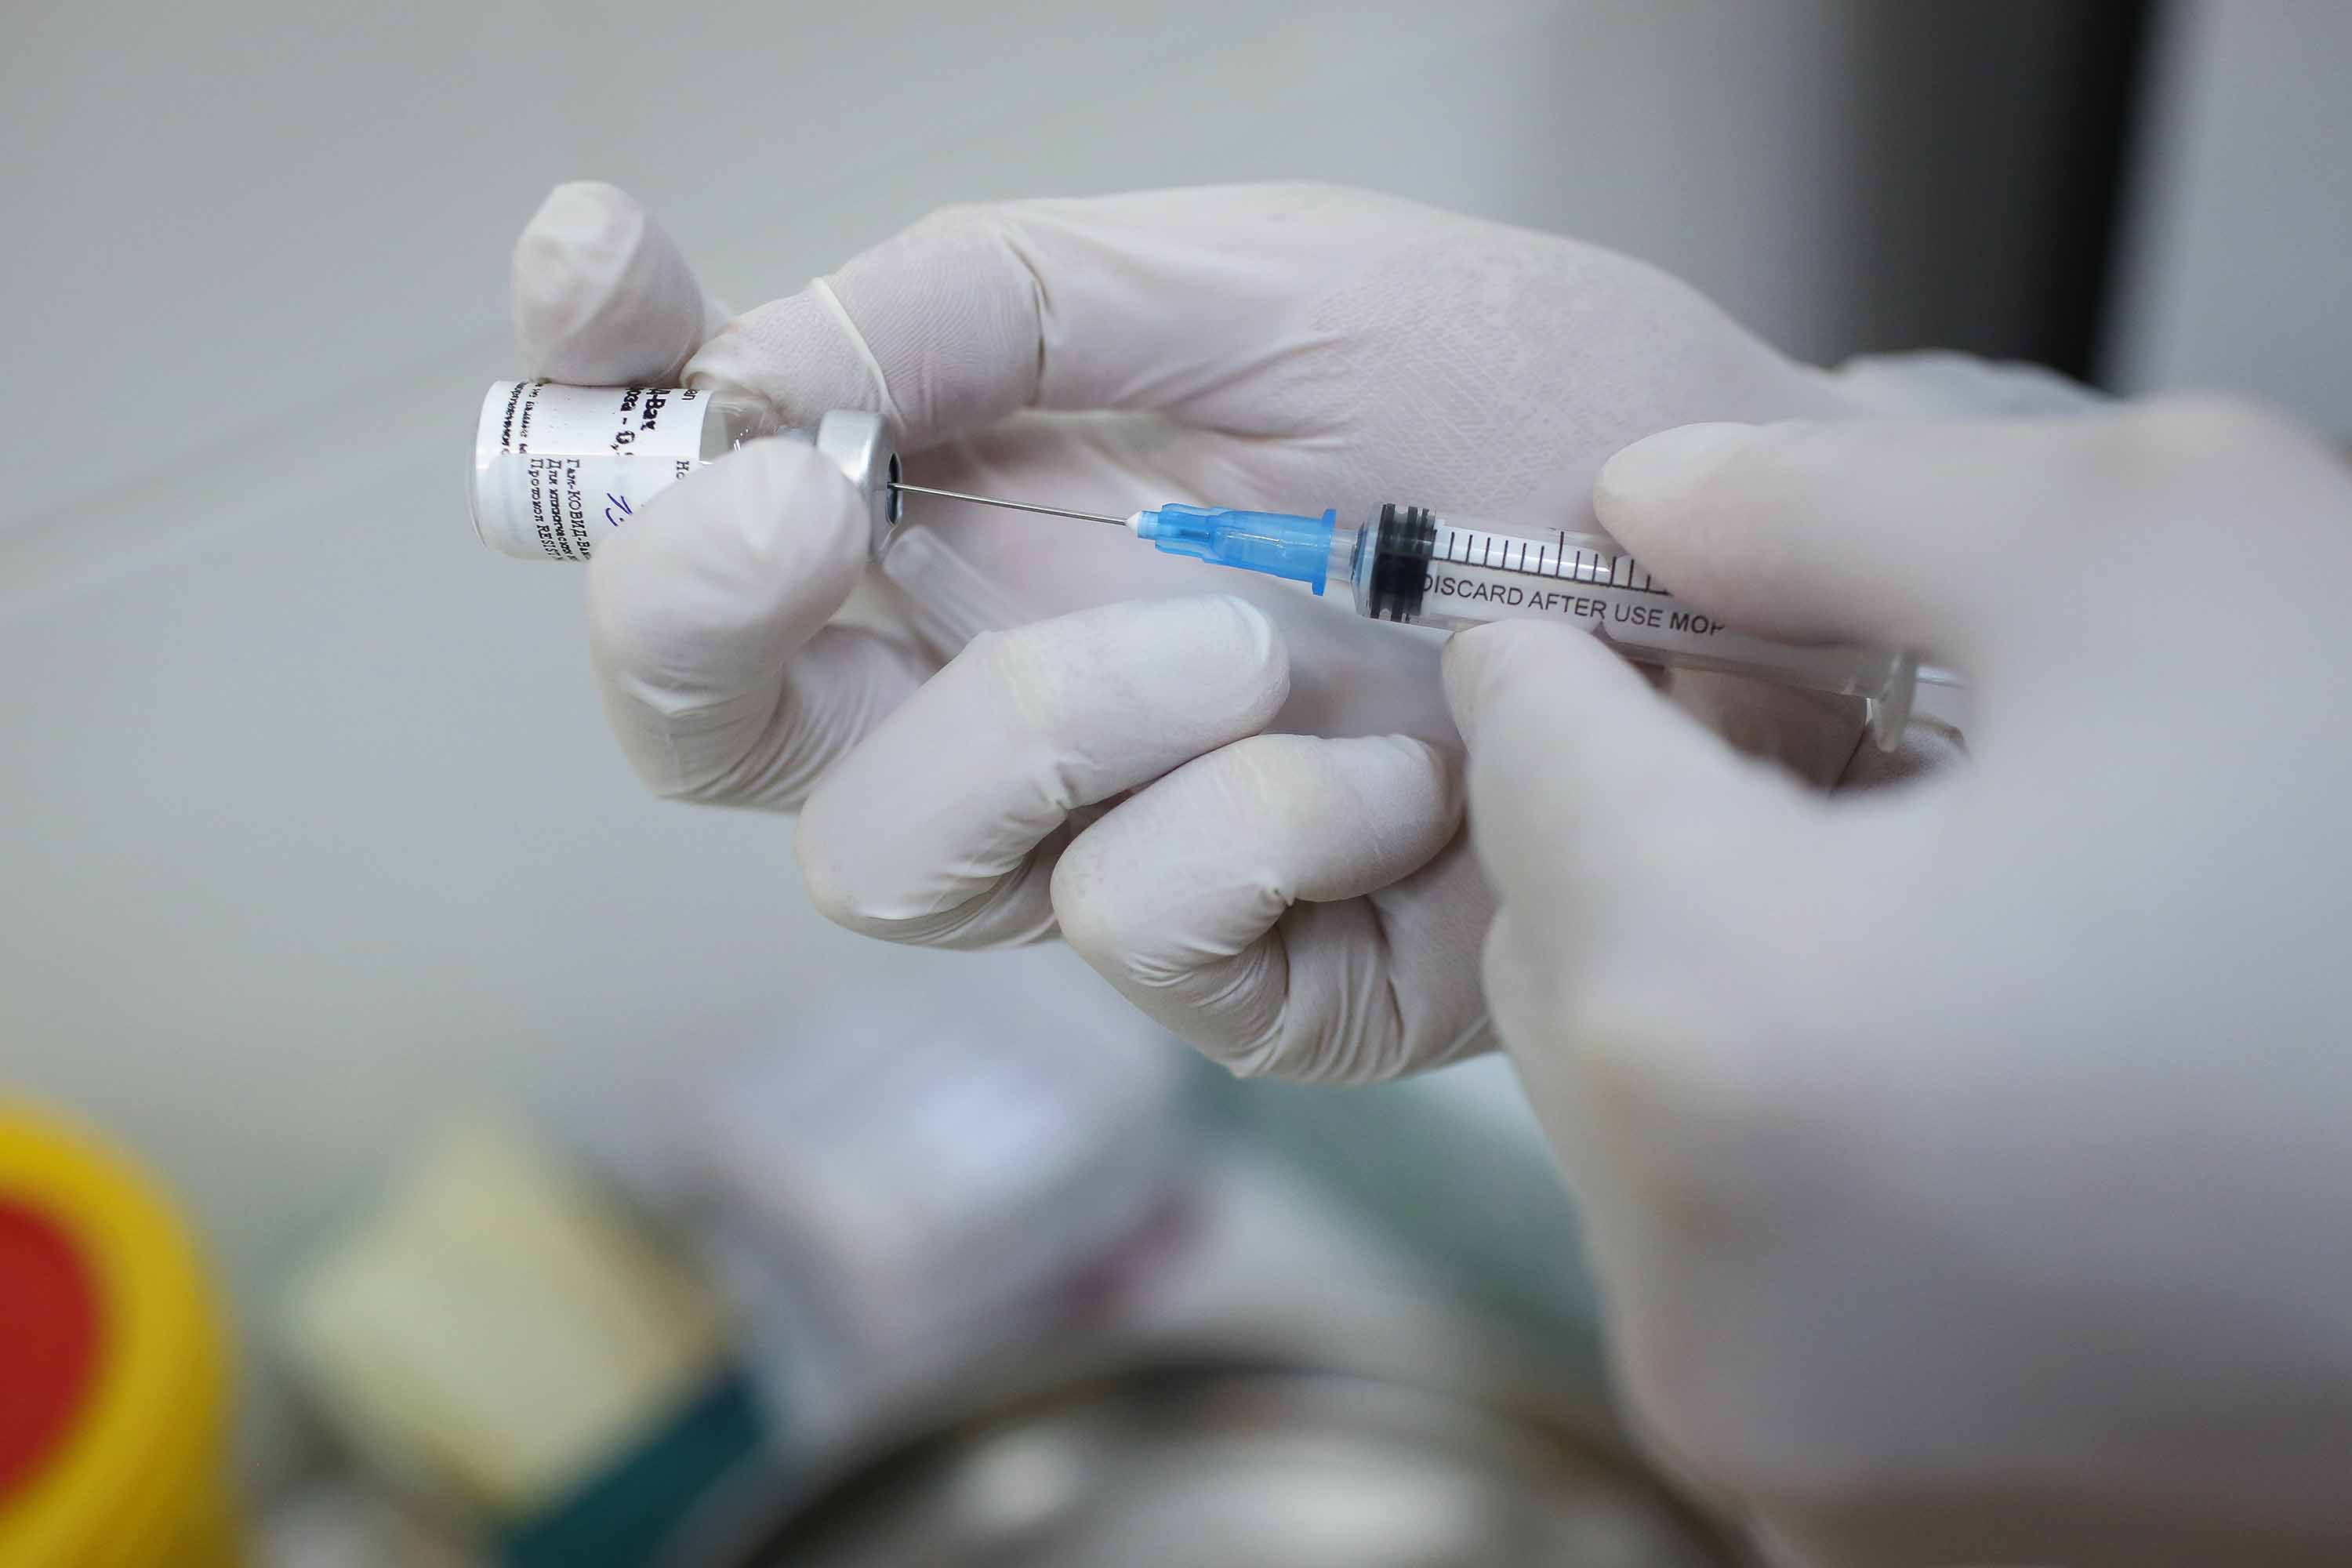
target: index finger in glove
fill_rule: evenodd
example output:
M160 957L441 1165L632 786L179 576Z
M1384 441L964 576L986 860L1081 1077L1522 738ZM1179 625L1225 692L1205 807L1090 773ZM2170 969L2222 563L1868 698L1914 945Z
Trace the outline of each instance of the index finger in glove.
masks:
M1593 488L1601 524L1679 595L1747 630L1794 638L1921 647L1977 671L2020 648L2021 635L2066 618L2029 610L2030 602L2075 580L2084 521L2114 510L2101 491L2113 481L2119 446L2137 438L2130 422L2111 416L2064 420L1887 420L1685 426L1637 441L1608 460Z
M707 298L679 247L641 204L624 191L601 182L573 182L556 186L528 223L514 247L509 288L513 326L526 374L583 385L676 384L688 358L724 323L725 312Z
M1198 425L1255 435L1299 435L1333 400L1269 398L1265 379L1323 341L1307 307L1425 216L1407 204L1312 185L1263 185L1140 193L1082 200L1046 200L945 208L793 295L740 316L695 356L690 377L753 393L795 421L832 407L878 408L916 450L986 426L1021 408L1162 410Z
M979 637L826 774L810 795L799 826L799 856L813 900L835 921L868 934L910 942L966 947L1033 940L1052 926L1048 879L1070 818L1267 724L1288 693L1288 657L1270 620L1244 601L1223 596L1109 605Z
M1327 1082L1364 1082L1444 1064L1488 1044L1485 1009L1460 958L1484 928L1492 904L1461 836L1459 776L1452 756L1414 738L1258 735L1200 757L1119 805L1080 835L1062 857L1053 881L1054 906L1069 943L1136 1005L1236 1073Z
M626 755L650 786L662 795L788 809L797 805L817 773L916 687L929 661L867 630L824 626L859 580L869 535L866 507L837 468L810 447L766 440L716 459L654 496L635 524L601 540L585 570L590 650L608 714Z

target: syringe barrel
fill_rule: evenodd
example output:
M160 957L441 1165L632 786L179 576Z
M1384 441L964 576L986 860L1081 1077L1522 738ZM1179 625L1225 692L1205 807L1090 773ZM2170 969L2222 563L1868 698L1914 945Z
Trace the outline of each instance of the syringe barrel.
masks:
M1628 658L1658 665L1751 675L1801 688L1870 699L1872 731L1890 748L1909 719L1917 661L1908 654L1846 646L1786 644L1736 630L1677 600L1613 542L1599 534L1510 528L1393 503L1379 508L1358 532L1348 567L1358 613L1370 618L1457 629L1510 617L1541 618L1568 624L1597 636Z

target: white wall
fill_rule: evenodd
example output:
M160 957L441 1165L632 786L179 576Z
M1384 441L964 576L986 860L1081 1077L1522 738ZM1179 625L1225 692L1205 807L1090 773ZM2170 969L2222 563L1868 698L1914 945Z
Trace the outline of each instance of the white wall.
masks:
M575 1127L624 1116L640 1083L691 1058L721 1025L957 960L890 951L826 927L797 895L787 824L646 801L608 744L582 667L575 578L482 552L461 515L458 455L481 384L505 371L502 285L511 235L550 183L580 174L614 178L656 203L727 299L756 301L946 200L1272 175L1350 180L1609 241L1683 270L1786 345L1818 355L1852 346L1852 302L1890 252L1852 195L1855 6L1837 4L1285 5L1205 0L1160 10L1062 0L1013 5L649 5L433 0L378 8L92 0L13 13L0 77L6 417L0 420L0 1074L86 1112L152 1157L188 1198L250 1309L275 1270L445 1105L492 1095ZM289 1449L260 1400L264 1471Z
M2118 388L2135 393L2182 387L2224 387L2270 399L2335 437L2352 437L2352 5L2324 0L2171 0L2152 63L2145 127L2110 337L2110 371Z

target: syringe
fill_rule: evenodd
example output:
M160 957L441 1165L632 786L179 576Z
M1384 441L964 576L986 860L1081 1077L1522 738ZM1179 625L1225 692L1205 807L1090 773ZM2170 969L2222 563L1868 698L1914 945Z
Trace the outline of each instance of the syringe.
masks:
M908 485L883 421L871 412L833 410L804 429L780 430L771 409L747 399L690 388L581 387L508 381L490 387L478 416L468 493L477 532L491 547L525 559L586 561L603 534L627 525L648 499L695 468L752 440L772 437L804 441L830 458L855 488L866 509L871 557L882 560L898 531L905 492L1121 526L1161 551L1305 584L1319 596L1335 578L1349 584L1358 615L1401 624L1460 628L1515 616L1558 619L1591 632L1630 658L1669 667L1726 671L1867 699L1870 728L1880 746L1892 750L1908 721L1919 671L1911 655L1854 647L1787 645L1738 631L1680 603L1607 537L1550 529L1507 528L1399 504L1381 506L1360 524L1341 523L1333 509L1316 516L1171 503L1124 517Z
M896 482L893 490L1121 526L1161 551L1306 584L1318 596L1335 578L1350 585L1356 613L1371 619L1456 629L1517 616L1566 621L1599 637L1629 658L1667 667L1715 670L1760 677L1790 686L1865 698L1871 735L1883 749L1893 750L1909 720L1918 671L1914 655L1850 647L1790 645L1743 633L1682 604L1606 536L1552 529L1507 528L1399 504L1381 505L1360 524L1339 522L1335 508L1317 516L1168 503L1125 517L1003 500Z

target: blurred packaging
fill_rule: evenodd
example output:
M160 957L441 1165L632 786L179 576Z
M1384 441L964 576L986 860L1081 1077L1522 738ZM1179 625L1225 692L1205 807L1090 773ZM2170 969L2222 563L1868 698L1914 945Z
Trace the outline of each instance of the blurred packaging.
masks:
M343 1237L295 1279L287 1313L290 1347L306 1384L334 1426L382 1479L466 1525L518 1568L598 1568L646 1562L712 1487L760 1449L763 1436L746 1387L736 1374L717 1301L698 1278L649 1237L625 1211L519 1131L469 1124L445 1134Z
M227 1479L226 1424L229 1360L213 1283L174 1206L145 1171L63 1121L24 1104L0 1100L0 1568L228 1568L239 1560L237 1510Z
M936 993L896 993L793 1022L788 1038L755 1049L688 1088L661 1153L667 1204L681 1205L742 1319L756 1383L795 1446L824 1446L963 1364L1052 1333L1108 1305L1178 1214L1199 1151L1193 1060L1174 1041L1105 990L1022 984L1020 973L1001 965L971 969Z
M635 1197L677 1227L719 1284L716 1289L614 1201L513 1129L467 1124L443 1135L291 1288L286 1316L292 1355L315 1401L378 1481L511 1564L590 1568L653 1562L698 1511L774 1476L761 1456L825 1447L929 1392L972 1363L1053 1334L1108 1305L1180 1210L1197 1153L1192 1058L1108 993L1024 984L1019 970L964 973L940 992L880 994L797 1018L723 1067L665 1088L613 1152ZM306 1526L313 1538L358 1538L351 1509L326 1510Z

